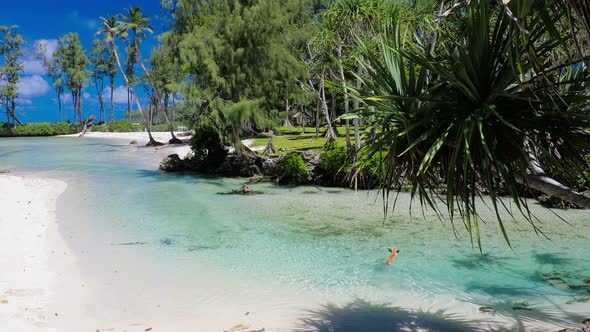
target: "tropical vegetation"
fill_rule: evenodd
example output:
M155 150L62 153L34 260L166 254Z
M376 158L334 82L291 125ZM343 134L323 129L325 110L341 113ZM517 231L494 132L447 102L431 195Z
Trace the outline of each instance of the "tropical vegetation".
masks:
M150 134L157 122L170 132L170 143L178 143L174 130L178 121L189 124L196 133L191 143L197 159L221 162L232 147L238 155L257 156L242 140L264 134L252 146L267 145L266 154L287 154L289 175L294 182L305 182L300 160L292 152L311 150L322 154L322 166L337 182L357 188L361 182L381 187L385 199L407 187L420 206L433 208L442 219L461 220L479 245L480 214L478 200L487 194L500 228L509 242L501 215L511 201L536 230L535 218L530 212L526 198L534 191L546 193L582 208L590 208L590 198L578 191L590 188L588 176L590 148L590 85L590 4L577 0L436 1L432 0L266 0L238 1L162 0L162 7L168 14L166 26L147 60L144 40L155 31L139 6L130 8L118 15L103 18L91 51L87 54L75 33L64 36L54 54L48 55L41 45L39 52L59 100L69 91L75 107L75 122L82 123L87 117L82 108L81 91L91 83L96 89L100 107L98 122L110 122L96 130L137 129L130 123L133 102L142 126L149 134L149 145L161 145ZM12 27L0 27L1 101L7 116L8 129L20 124L15 113L21 39ZM114 79L120 75L128 92L127 123L116 123L113 114ZM105 91L110 91L110 117L106 113ZM149 97L147 103L136 96L141 87Z

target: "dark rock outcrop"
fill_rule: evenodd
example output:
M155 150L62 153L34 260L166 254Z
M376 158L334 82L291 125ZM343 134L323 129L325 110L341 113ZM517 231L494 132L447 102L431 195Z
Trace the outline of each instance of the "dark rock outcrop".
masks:
M166 157L160 162L159 169L168 172L182 172L190 170L189 164L186 159L181 159L178 154L173 154Z
M245 153L237 153L235 154L229 155L226 159L214 173L225 176L233 176L252 177L256 175L262 175L261 168L262 168L263 160L261 157L251 154Z

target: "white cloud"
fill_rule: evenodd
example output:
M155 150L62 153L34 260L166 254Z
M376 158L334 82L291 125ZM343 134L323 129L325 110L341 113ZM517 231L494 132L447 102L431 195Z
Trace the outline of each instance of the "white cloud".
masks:
M47 57L51 58L58 46L59 41L56 39L39 39L34 42L34 49L30 51L29 55L27 55L23 61L24 71L25 75L45 75L46 71L42 64L42 62L33 55L39 52L43 47L44 52Z
M33 104L32 100L28 99L19 98L18 101L19 104L22 105L31 105Z
M127 88L123 86L120 86L115 88L113 95L113 99L115 104L127 104L128 99L127 98ZM104 94L105 100L110 100L110 87L108 87L104 90Z
M58 47L59 41L56 39L40 39L35 41L35 50L39 50L42 46L45 48L45 55L49 57L52 57L55 51Z
M83 95L83 99L86 99L87 100L91 98L91 97L90 93L86 92L84 92Z
M43 96L47 94L51 90L50 86L40 75L29 76L21 77L17 85L20 97L27 99L27 98L31 98Z
M42 62L36 59L26 59L24 60L23 61L23 66L24 74L29 75L43 75L46 73L45 69L42 64Z

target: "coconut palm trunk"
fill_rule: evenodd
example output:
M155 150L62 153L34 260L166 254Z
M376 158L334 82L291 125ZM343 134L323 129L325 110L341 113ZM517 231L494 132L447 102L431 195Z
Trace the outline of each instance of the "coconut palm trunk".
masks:
M339 68L340 76L342 81L344 96L344 113L348 115L350 107L348 91L346 83L346 79L344 74L344 70L342 62L342 44L337 49L338 54ZM351 152L352 148L350 137L350 124L348 118L345 121L345 138L347 147L347 151Z
M162 144L154 139L151 133L150 125L146 122L150 121L146 117L143 111L140 103L138 98L137 98L133 88L130 86L130 82L122 67L118 53L116 44L115 44L114 40L110 40L111 44L113 48L114 55L119 69L130 92L133 99L135 100L138 110L141 115L144 122L147 133L148 133L149 141L146 146L157 146Z
M140 52L139 47L139 41L137 37L137 31L133 28L135 46L137 57L137 61L140 66L148 79L152 88L155 97L157 101L155 105L157 110L160 105L162 100L155 84L149 72L143 63ZM172 137L169 141L170 144L179 144L183 142L176 137L174 133L173 126L169 119L167 109L163 107L163 112L164 116L169 128L170 133Z
M110 80L110 115L109 119L111 123L112 122L114 121L114 90L115 86L114 81L114 77L111 77Z

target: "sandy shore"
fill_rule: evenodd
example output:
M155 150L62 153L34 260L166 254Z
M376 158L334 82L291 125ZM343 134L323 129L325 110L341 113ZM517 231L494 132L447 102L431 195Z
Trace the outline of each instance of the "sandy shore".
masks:
M181 137L179 132L175 133L179 139L183 140L184 144L177 144L171 145L167 143L171 136L169 132L151 132L154 139L165 144L161 146L152 148L153 151L158 153L161 152L167 155L172 154L177 154L181 157L185 157L191 150L188 144L191 137ZM88 132L82 139L111 139L125 141L129 143L132 141L137 141L137 147L140 148L144 147L149 140L147 132ZM74 134L72 135L61 135L60 137L78 138L79 134Z
M0 314L1 330L14 332L45 331L57 331L52 327L59 316L57 309L80 313L74 300L84 295L77 287L81 284L74 258L68 254L68 247L57 231L56 208L57 199L65 190L67 186L63 181L25 178L15 176L1 175L0 181L0 241L2 248L0 252ZM56 304L57 289L60 289L59 297L68 297L70 304ZM59 278L64 275L68 276L69 289L65 290L59 285L66 280Z

